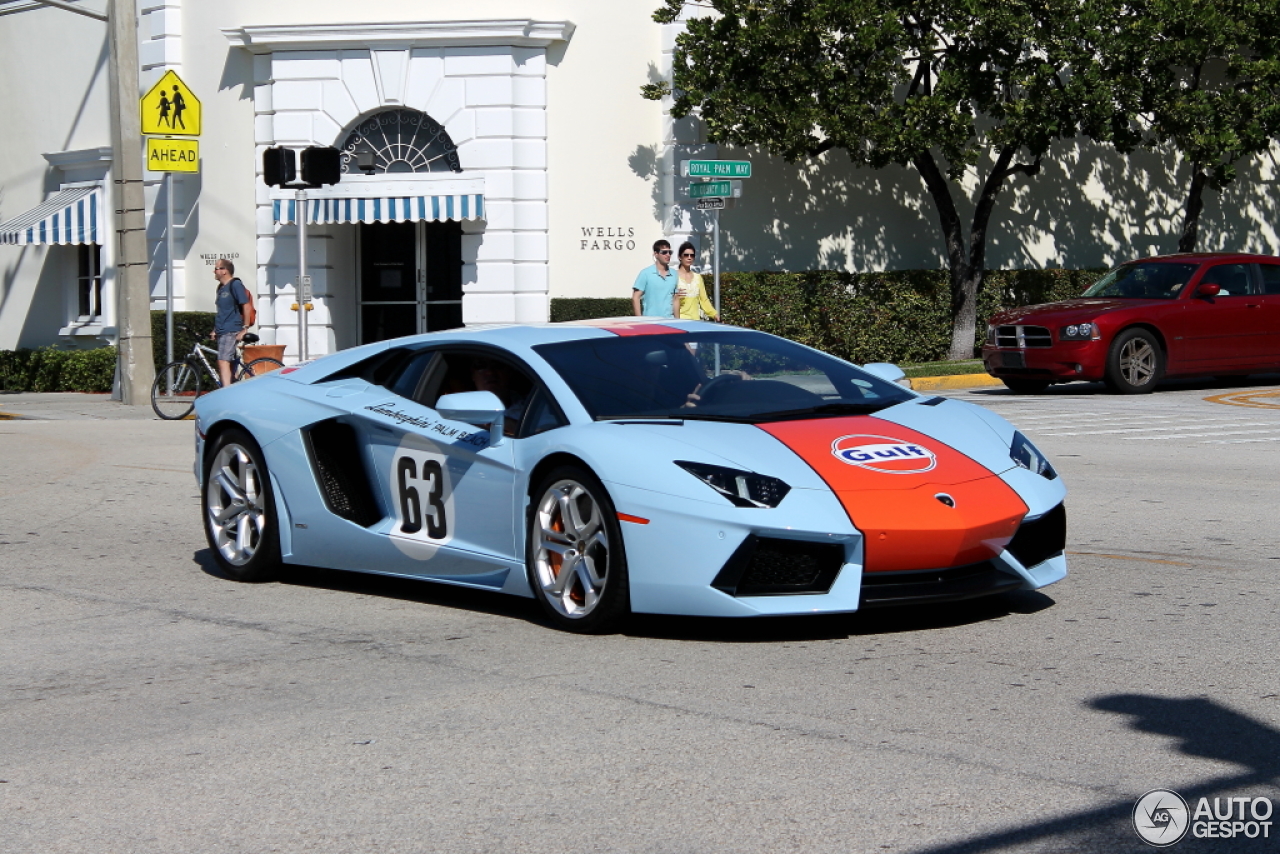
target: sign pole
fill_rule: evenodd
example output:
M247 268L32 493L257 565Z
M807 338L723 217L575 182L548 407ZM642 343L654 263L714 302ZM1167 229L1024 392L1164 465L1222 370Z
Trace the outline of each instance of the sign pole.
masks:
M306 263L307 215L306 207L307 196L306 189L298 188L295 193L297 212L298 246L298 280L295 292L298 302L299 362L308 361L308 336L307 311L311 299Z
M714 307L719 320L720 316L721 304L720 297L720 274L719 263L720 251L719 220L719 210L713 210L713 273ZM716 343L715 350L715 375L720 376L720 346Z
M166 365L174 361L174 273L175 269L174 202L174 184L172 172L165 172L166 209L166 252L167 262L166 287Z

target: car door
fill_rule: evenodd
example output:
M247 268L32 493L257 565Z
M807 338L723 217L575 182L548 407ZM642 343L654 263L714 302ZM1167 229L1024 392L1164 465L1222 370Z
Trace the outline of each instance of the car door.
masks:
M1253 367L1262 361L1267 345L1268 331L1256 285L1253 265L1248 263L1224 263L1210 266L1203 271L1197 285L1216 284L1222 289L1215 297L1193 297L1181 320L1188 366L1198 371L1239 370Z
M1260 299L1263 322L1267 332L1263 349L1263 368L1271 368L1280 367L1280 264L1260 263L1258 267L1260 274Z
M489 429L446 419L433 407L442 394L470 390L464 358L445 348L423 353L379 399L362 406L375 479L391 512L385 534L401 556L411 575L497 585L513 565L516 554L516 509L513 442L508 438L493 444Z

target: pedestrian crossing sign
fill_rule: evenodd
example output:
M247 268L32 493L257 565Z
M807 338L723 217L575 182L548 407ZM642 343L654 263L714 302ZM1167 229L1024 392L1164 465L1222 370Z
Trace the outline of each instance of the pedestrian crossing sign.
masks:
M199 136L201 132L202 109L200 101L175 72L169 70L161 78L140 100L141 132L148 135L185 136Z

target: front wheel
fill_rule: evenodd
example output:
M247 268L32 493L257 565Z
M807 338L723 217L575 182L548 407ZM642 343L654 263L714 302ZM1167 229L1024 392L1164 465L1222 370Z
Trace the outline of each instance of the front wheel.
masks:
M175 361L168 364L157 373L151 389L151 404L153 409L160 418L166 420L179 420L187 417L193 410L196 398L201 394L200 375L193 365L186 361Z
M241 365L239 372L235 379L237 382L259 376L284 367L283 363L268 357L263 357Z
M1124 331L1117 336L1110 347L1106 366L1105 381L1109 389L1119 394L1133 394L1148 393L1154 390L1164 373L1164 355L1159 343L1151 332L1145 329L1135 328Z
M277 574L281 560L277 520L272 499L269 474L261 448L249 434L236 427L221 433L206 454L203 484L202 506L207 541L221 569L230 577L243 582L270 581Z
M1009 378L1001 377L1001 382L1012 392L1016 394L1038 394L1046 390L1049 386L1050 382L1046 380L1029 379L1021 378Z
M534 493L528 529L529 542L527 566L532 591L552 621L561 628L578 633L602 633L616 630L621 620L629 613L629 591L626 562L616 510L602 484L589 471L575 466L558 467L542 479Z

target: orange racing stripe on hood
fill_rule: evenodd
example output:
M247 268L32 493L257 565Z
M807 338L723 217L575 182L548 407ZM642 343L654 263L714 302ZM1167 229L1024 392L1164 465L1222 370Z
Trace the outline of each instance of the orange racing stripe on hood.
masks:
M995 474L952 447L916 431L870 416L851 417L758 424L808 463L836 494L854 525L864 534L864 567L866 571L939 569L981 562L998 555L1009 542L1028 509L1017 493ZM955 506L937 498L945 494Z

